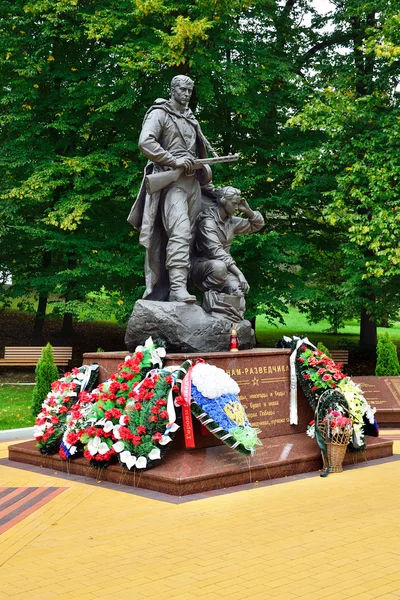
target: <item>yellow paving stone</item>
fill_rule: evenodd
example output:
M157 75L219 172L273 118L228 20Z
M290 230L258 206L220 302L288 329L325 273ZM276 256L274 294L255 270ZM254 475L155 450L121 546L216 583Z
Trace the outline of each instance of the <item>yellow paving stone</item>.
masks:
M79 481L61 479L0 465L0 485L20 487L45 485L68 487L66 491L0 537L0 582L6 584L16 580L36 586L36 593L28 598L62 598L88 600L98 597L112 597L118 600L154 600L160 597L160 589L179 600L201 599L214 600L248 598L254 600L303 598L309 600L328 598L334 593L325 574L339 581L344 577L349 586L340 597L356 600L399 597L400 575L396 565L400 552L397 535L400 524L400 510L393 501L400 495L400 463L393 462L350 471L323 480L317 476L272 486L206 498L182 504L170 504ZM340 536L335 540L327 534L327 515L340 525ZM347 514L351 523L346 529L341 526ZM369 531L379 531L379 536L368 537ZM338 505L345 508L344 517L339 514ZM57 580L61 583L55 597L54 589ZM0 451L6 456L6 445L0 445ZM233 530L236 538L235 547L231 543Z

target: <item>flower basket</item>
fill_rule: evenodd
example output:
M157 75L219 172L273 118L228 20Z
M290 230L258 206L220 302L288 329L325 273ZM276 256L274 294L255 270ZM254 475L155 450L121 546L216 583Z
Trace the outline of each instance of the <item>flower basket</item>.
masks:
M343 471L342 465L352 433L352 425L348 424L343 427L336 427L332 429L329 422L319 424L319 428L324 438L326 444L329 463L329 473L339 473ZM322 452L322 457L325 470L327 466L325 458Z

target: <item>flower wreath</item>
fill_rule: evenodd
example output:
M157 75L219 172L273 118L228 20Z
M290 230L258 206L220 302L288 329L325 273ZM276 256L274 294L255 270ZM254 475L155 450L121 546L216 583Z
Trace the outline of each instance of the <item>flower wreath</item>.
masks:
M165 454L165 447L172 439L171 435L178 430L172 396L174 378L168 370L150 368L155 365L162 366L162 359L165 355L165 348L156 346L150 337L143 346L138 346L134 354L126 357L125 361L118 366L118 371L102 384L90 395L85 396L69 417L68 424L60 449L60 456L66 460L82 454L94 467L104 467L118 460L121 465L129 469L144 469L152 467Z
M70 372L65 373L63 377L52 383L50 391L42 404L41 410L36 419L34 429L34 436L37 442L37 446L42 454L48 455L56 453L60 447L60 443L67 425L68 412L75 410L78 406L77 402L79 395L85 393L84 390L91 390L93 387L97 378L99 368L97 364L87 366L83 366L79 368L75 368Z
M182 406L185 402L189 402L192 414L212 433L231 448L245 455L254 455L256 445L262 445L258 437L259 429L251 427L244 408L238 396L240 390L237 384L224 370L201 361L194 364L189 360L184 362L177 373L177 379L179 395L175 398L175 403ZM185 398L182 394L182 382L188 372L191 376L191 398Z

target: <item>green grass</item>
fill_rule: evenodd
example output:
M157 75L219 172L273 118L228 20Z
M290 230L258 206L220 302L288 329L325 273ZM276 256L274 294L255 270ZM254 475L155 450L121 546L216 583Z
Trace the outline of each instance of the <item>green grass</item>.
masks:
M33 390L33 386L29 385L0 385L0 430L3 430L33 426L35 418L31 413L31 403Z
M256 334L259 345L267 347L273 347L277 341L284 335L289 336L304 334L315 344L321 341L330 349L345 347L347 343L357 344L359 341L359 322L356 320L347 321L338 334L323 333L329 328L329 324L326 320L316 324L310 324L307 320L306 316L302 314L295 308L291 308L288 315L285 315L285 327L277 323L276 326L269 324L264 316L258 316L256 322ZM386 331L388 332L391 340L400 347L400 322L396 322L394 326L388 329L384 328L378 328L378 335Z

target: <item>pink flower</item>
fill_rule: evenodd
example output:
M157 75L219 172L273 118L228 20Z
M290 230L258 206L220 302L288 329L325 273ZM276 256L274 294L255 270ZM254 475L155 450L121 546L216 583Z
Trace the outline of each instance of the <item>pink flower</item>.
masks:
M326 381L330 381L332 379L332 375L331 375L327 373L326 373L322 376L322 380L326 382Z

